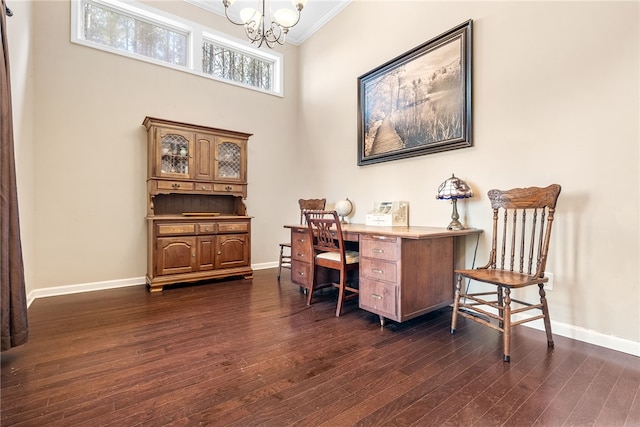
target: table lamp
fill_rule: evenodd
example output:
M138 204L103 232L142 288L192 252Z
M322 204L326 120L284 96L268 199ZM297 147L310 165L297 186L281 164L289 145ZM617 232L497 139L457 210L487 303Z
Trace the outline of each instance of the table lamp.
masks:
M453 210L451 218L452 220L447 227L448 230L460 230L464 229L463 225L459 222L459 216L457 210L457 199L473 197L473 192L466 182L456 177L453 173L451 178L444 181L438 188L436 198L440 200L451 200L453 205Z

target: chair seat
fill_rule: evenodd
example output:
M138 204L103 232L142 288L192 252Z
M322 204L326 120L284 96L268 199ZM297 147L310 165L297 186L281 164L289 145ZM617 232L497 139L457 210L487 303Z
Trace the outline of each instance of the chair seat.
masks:
M315 257L318 259L322 259L331 261L340 262L340 254L337 252L322 252ZM359 252L355 251L345 251L346 264L352 264L359 263Z
M533 275L529 275L506 270L494 269L474 269L470 270L455 270L455 272L473 280L495 284L512 288L518 288L548 282L547 277L539 278Z

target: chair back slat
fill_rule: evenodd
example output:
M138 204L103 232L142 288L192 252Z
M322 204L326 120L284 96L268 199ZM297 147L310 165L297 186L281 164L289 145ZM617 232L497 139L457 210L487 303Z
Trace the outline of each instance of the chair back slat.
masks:
M299 199L298 201L300 209L300 225L305 225L306 224L304 215L305 211L311 211L315 210L317 211L325 209L326 203L326 197L321 199Z
M493 228L492 247L489 264L489 268L507 270L543 277L546 264L554 211L561 188L557 183L544 188L533 187L513 189L505 191L497 190L490 190L488 194L493 210Z
M309 210L304 213L310 236L310 239L313 243L313 247L316 252L336 252L340 254L340 259L344 259L345 252L344 243L339 217L336 211L314 210Z

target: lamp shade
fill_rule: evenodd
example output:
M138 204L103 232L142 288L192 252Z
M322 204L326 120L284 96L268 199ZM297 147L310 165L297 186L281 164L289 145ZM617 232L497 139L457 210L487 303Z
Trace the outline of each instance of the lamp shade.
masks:
M436 199L453 200L457 199L473 197L473 191L466 182L456 177L453 173L452 176L443 182L439 187L436 195Z

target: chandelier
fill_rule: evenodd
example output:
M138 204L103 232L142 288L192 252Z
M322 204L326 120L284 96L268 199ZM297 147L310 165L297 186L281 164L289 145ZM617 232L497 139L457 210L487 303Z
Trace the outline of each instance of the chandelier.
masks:
M286 8L276 10L272 15L271 9L266 7L266 0L261 0L262 6L262 11L252 8L244 8L240 10L240 16L241 22L236 22L229 16L228 11L236 0L222 0L225 10L225 14L227 18L232 24L244 26L246 35L251 41L251 43L257 43L259 48L264 43L270 48L274 47L276 43L281 45L285 43L286 35L290 29L298 23L300 19L301 11L306 4L306 0L291 0L297 12Z

